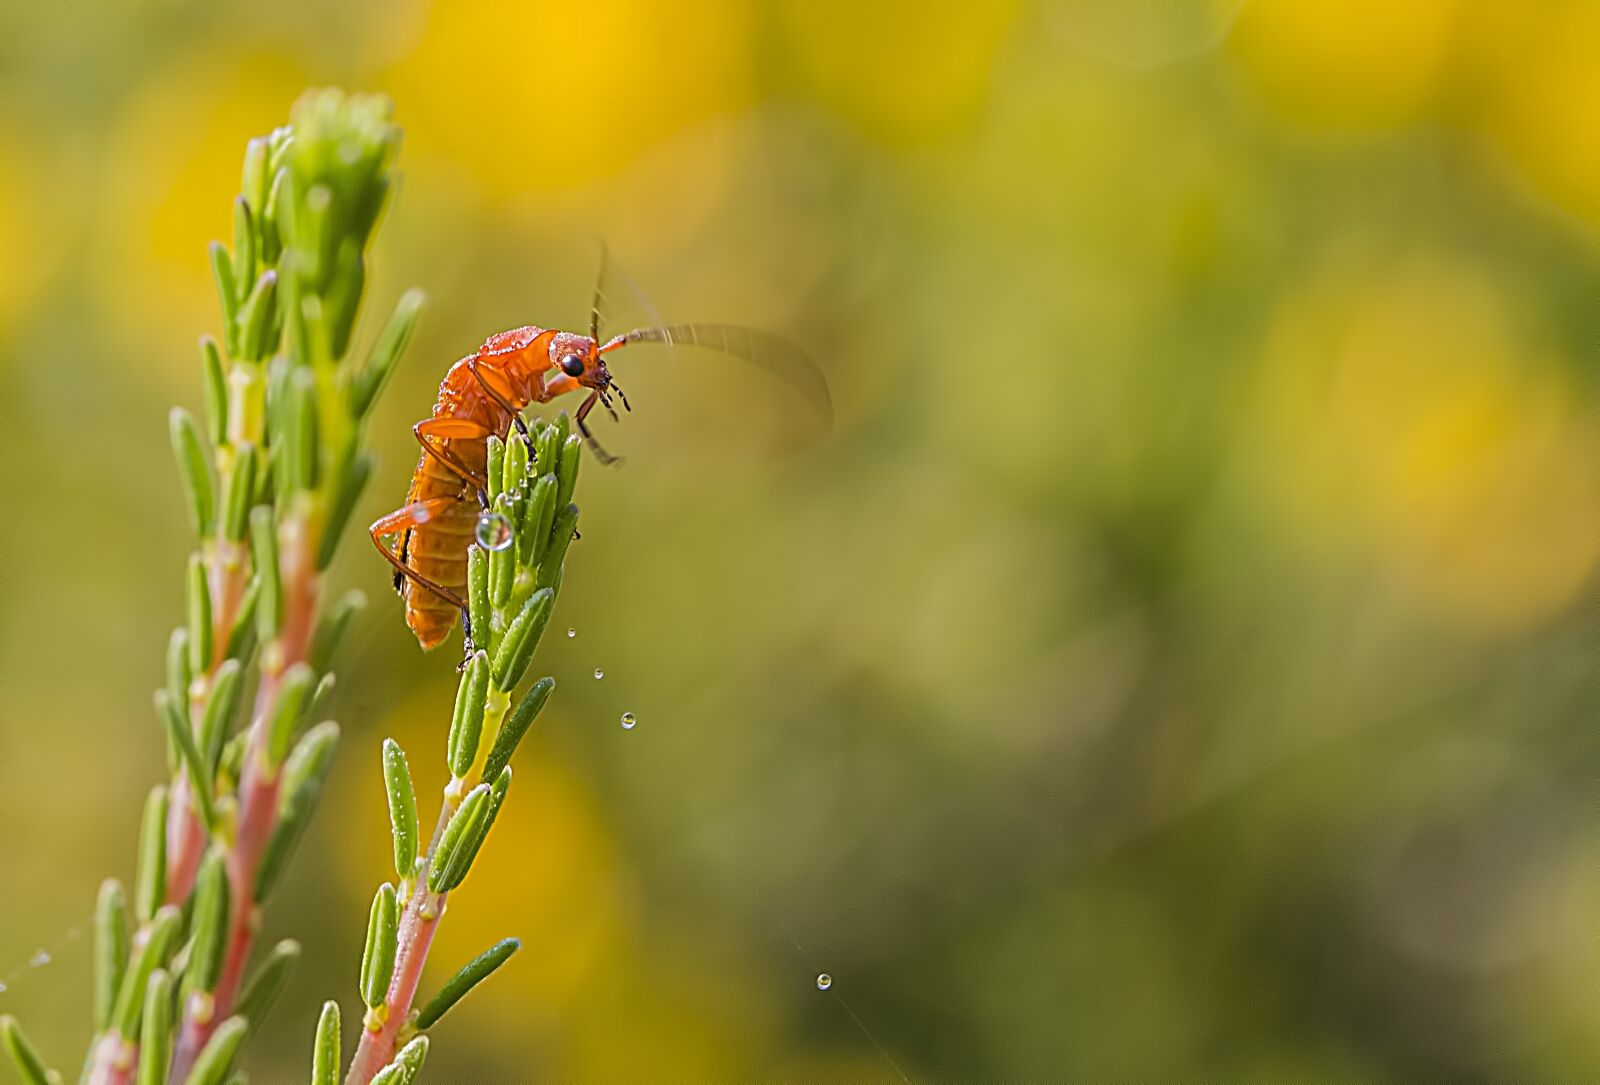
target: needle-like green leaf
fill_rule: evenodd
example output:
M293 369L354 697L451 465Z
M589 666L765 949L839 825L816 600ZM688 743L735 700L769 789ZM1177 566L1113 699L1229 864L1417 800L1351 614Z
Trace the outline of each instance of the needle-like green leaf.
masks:
M149 923L164 899L166 888L166 825L168 813L168 797L166 787L157 785L149 792L142 817L135 892L135 916L140 923Z
M486 440L486 474L488 486L487 496L492 500L502 495L505 491L504 472L504 443L499 436L491 434Z
M480 650L475 653L460 680L447 742L447 763L455 778L464 777L476 755L481 735L490 670L486 653Z
M474 642L480 647L488 647L492 638L492 622L489 587L489 566L488 555L481 547L473 546L468 550L467 559L468 609Z
M529 461L528 445L513 430L507 434L504 453L503 482L506 492L515 495L523 489L526 479Z
M401 296L391 317L375 344L366 363L354 381L350 398L351 411L358 418L366 415L373 405L393 372L411 337L421 312L425 297L421 290L410 290Z
M472 839L469 850L462 861L463 870L471 870L505 800L512 778L512 771L510 766L503 767L492 783L490 794L481 827Z
M315 685L316 675L309 664L302 662L293 665L283 674L270 720L266 750L269 763L274 766L281 765L305 719Z
M216 824L211 775L190 731L183 722L165 689L156 690L154 698L157 712L166 727L169 740L177 751L182 765L189 779L191 798L194 802L196 812L208 831L214 831Z
M340 1071L342 1067L341 1054L341 1028L340 1013L337 1003L331 1000L325 1002L319 1018L315 1039L311 1085L338 1085Z
M407 761L402 748L391 738L385 738L382 749L383 767L391 825L396 876L402 882L412 875L418 854L419 822L413 782Z
M264 900L275 884L306 827L319 798L339 735L338 725L328 721L309 729L291 753L284 765L278 812L278 824L269 840L258 869L253 896L258 903Z
M135 1085L165 1085L172 1045L172 1018L173 1014L172 979L167 971L158 968L150 976L146 986L140 1034L139 1053Z
M253 559L260 584L257 614L259 636L263 643L270 642L277 634L282 623L283 607L277 540L277 530L273 509L266 505L259 505L250 511L251 542Z
M517 542L518 565L525 568L536 565L542 556L549 540L549 534L555 511L555 496L558 484L556 476L552 473L547 473L535 481L523 506Z
M187 608L191 673L200 674L209 672L213 651L212 604L206 566L200 554L191 554L188 566L187 585Z
M510 601L516 568L516 558L517 550L514 544L514 527L512 527L513 542L489 553L489 577L491 603L497 608L503 608ZM503 518L507 525L514 525L518 518L515 503L509 494L502 494L493 500L493 512Z
M301 947L297 941L286 939L278 942L261 965L246 983L238 999L235 1012L249 1021L253 1029L260 1024L280 995L301 955Z
M199 342L202 366L207 432L212 444L220 447L225 440L227 412L227 381L221 355L216 340L209 335L203 335Z
M544 706L555 686L555 679L546 676L535 683L510 711L504 719L485 763L482 780L491 781L499 776L500 771L508 765L518 745Z
M137 944L129 967L123 976L111 1018L111 1027L124 1038L132 1039L137 1036L151 974L168 959L182 921L181 911L171 904L161 907L142 933L143 941Z
M252 576L240 601L224 650L224 658L238 660L243 664L253 651L257 640L256 613L261 587L261 577Z
M53 1080L58 1082L59 1078L49 1069L25 1035L16 1019L9 1015L0 1015L0 1045L4 1046L25 1085L52 1085Z
M243 686L243 666L237 659L226 659L217 670L202 718L197 746L205 764L208 778L214 774L222 750L238 708Z
M240 326L238 338L240 357L252 361L260 361L270 356L276 344L275 326L277 286L277 273L270 269L261 273L243 304L237 318Z
M361 963L360 988L364 1003L371 1009L384 1003L395 963L396 942L399 916L396 893L392 884L385 882L380 887L374 898L369 915L369 925Z
M327 673L332 666L335 654L352 620L366 605L366 596L358 590L351 590L343 595L319 620L314 631L310 656L311 665L320 673Z
M578 506L569 504L560 514L551 528L550 541L541 559L537 579L540 585L553 587L556 583L565 555L574 535L578 518Z
M220 515L217 534L226 541L237 542L244 538L248 524L248 513L255 487L258 456L253 446L246 444L237 447L232 471Z
M234 200L234 241L233 260L236 285L252 281L256 273L255 231L249 204L241 195Z
M555 502L557 508L566 508L574 494L580 461L581 438L575 435L566 439L561 447L559 455L558 478L558 489Z
M505 632L494 660L492 674L495 687L504 692L512 691L523 676L546 626L552 610L554 593L551 588L544 588L531 595Z
M191 939L190 952L182 986L185 998L197 992L211 992L215 987L221 970L229 932L229 886L223 852L213 847L205 856L197 873L191 921Z
M239 340L237 320L238 303L236 283L231 259L224 246L220 242L212 241L208 249L211 260L211 266L223 314L223 325L229 355L237 357Z
M429 1045L429 1039L425 1036L417 1036L405 1045L390 1064L373 1077L371 1085L410 1085L416 1078L425 1060Z
M333 501L330 507L318 551L316 566L319 571L325 570L331 562L356 503L371 477L374 466L373 457L365 452L353 457L340 472Z
M188 412L175 406L169 414L169 429L172 446L186 498L192 526L201 538L207 537L212 533L215 499L212 480L205 453L193 419Z
M95 916L94 965L94 1027L97 1032L105 1030L109 1025L116 992L128 963L129 935L125 896L122 885L113 878L102 882L97 900Z
M185 1081L185 1085L222 1085L228 1075L237 1052L248 1030L248 1022L242 1016L234 1016L221 1023L202 1049L193 1067Z
M431 1027L472 989L495 971L521 947L520 939L505 938L460 969L421 1010L416 1022L416 1028L420 1031Z
M466 876L472 855L484 829L491 789L490 784L480 784L469 792L448 823L436 849L428 877L428 891L438 894L446 893L458 886Z

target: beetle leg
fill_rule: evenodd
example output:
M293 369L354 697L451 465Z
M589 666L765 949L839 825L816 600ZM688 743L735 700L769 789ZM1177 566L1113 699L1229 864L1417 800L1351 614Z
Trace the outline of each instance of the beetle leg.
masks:
M413 425L413 433L426 454L432 457L475 490L481 507L487 508L487 479L464 463L454 450L442 442L452 439L478 440L488 436L488 429L475 421L446 417L430 417Z
M530 462L537 462L533 441L519 410L510 400L509 396L502 390L495 388L486 374L494 371L482 363L481 359L475 358L466 364L469 371L492 400L511 415L512 420L530 455Z
M399 550L399 558L402 565L406 563L409 553L409 546L413 529L408 526L403 534ZM398 569L393 576L393 588L397 594L401 593L405 577Z
M576 390L581 387L579 381L565 374L542 382L536 396L538 402L545 403L559 396Z
M614 465L623 462L622 458L610 454L601 446L588 427L585 420L600 397L599 390L593 390L575 412L574 419L580 431L597 459L604 465Z
M465 610L467 604L457 593L441 585L412 568L381 540L385 537L414 528L455 503L457 499L447 497L409 504L382 517L370 524L369 533L375 547L396 569L397 573L455 607Z

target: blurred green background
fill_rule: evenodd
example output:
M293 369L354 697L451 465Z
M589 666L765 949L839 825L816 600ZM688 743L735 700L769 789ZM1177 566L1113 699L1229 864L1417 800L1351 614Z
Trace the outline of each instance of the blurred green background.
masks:
M1579 1080L1600 1067L1593 656L1597 544L1596 246L1600 217L1600 5L1421 0L1344 2L738 2L76 3L5 5L0 21L0 405L5 434L0 759L0 1011L18 1013L58 1065L81 1058L89 1009L87 925L99 879L131 876L138 803L164 769L149 697L182 602L182 556L191 545L166 442L168 405L200 406L195 337L217 326L204 244L227 233L244 140L281 122L303 86L333 83L395 97L405 181L379 238L366 334L407 285L429 292L422 328L373 428L383 464L358 520L398 505L416 451L409 432L447 366L493 331L526 323L583 328L599 239L667 319L735 321L785 332L817 355L833 386L839 422L820 436L785 388L723 360L643 347L614 356L635 411L599 432L626 468L586 467L583 522L552 635L536 663L561 684L519 761L517 793L436 942L432 982L498 936L522 935L526 950L437 1031L432 1080ZM368 895L389 864L377 746L394 733L431 791L440 782L455 649L420 657L372 550L353 537L331 579L372 599L340 669L334 713L347 727L330 793L265 931L303 940L308 957L246 1062L258 1081L301 1079L321 999L353 1007Z

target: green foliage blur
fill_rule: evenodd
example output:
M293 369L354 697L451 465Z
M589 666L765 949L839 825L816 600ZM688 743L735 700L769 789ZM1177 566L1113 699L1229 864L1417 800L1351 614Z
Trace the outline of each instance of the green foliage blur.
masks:
M421 285L430 307L371 429L382 461L356 522L398 506L417 450L409 433L448 365L493 332L527 323L584 330L601 238L626 276L612 330L655 319L733 321L799 340L828 371L839 419L824 435L782 385L717 357L639 345L611 357L634 411L596 429L625 468L586 467L583 530L539 664L559 686L517 759L517 793L436 942L424 994L495 939L519 935L525 950L444 1022L431 1079L707 1080L1580 1080L1600 1066L1593 657L1598 544L1594 254L1600 220L1600 5L1459 0L931 4L729 0L217 4L89 1L8 5L0 16L0 416L5 435L0 760L0 1000L58 1065L83 1050L90 1002L88 924L99 879L131 876L139 801L164 768L149 696L180 609L189 532L166 444L168 406L201 407L195 338L218 330L204 244L228 235L242 142L279 124L302 87L334 83L395 98L403 182L374 255L374 297ZM378 747L439 750L449 718L456 646L420 657L377 555L347 544L330 577L374 600L351 636L331 708L346 730L326 800L262 934L302 940L306 958L245 1061L257 1081L303 1079L322 998L354 1007L367 896L390 862ZM443 759L416 756L419 792L444 783Z

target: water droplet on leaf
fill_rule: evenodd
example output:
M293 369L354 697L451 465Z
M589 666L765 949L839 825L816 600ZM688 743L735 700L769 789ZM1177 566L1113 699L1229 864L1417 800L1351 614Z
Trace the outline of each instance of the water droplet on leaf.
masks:
M827 973L820 973L816 978L816 985L819 990L828 990L832 984L832 977Z
M625 729L632 729L636 724L637 720L634 712L624 712L621 717L621 726Z
M566 635L570 639L575 637L577 632L575 628L569 628Z
M597 667L594 671L594 677L597 681L604 677L604 672L602 668Z
M475 536L477 543L487 551L504 551L513 541L513 531L509 519L499 512L488 511L481 514L476 525Z
M51 955L46 951L42 949L36 952L29 960L29 965L36 968L41 967L51 962Z

